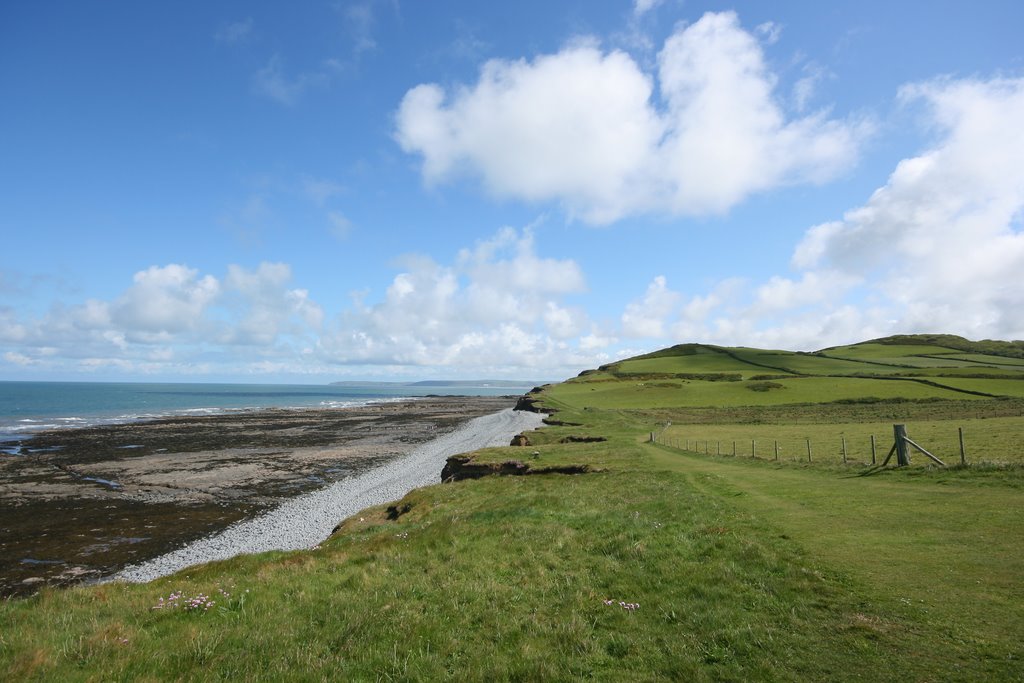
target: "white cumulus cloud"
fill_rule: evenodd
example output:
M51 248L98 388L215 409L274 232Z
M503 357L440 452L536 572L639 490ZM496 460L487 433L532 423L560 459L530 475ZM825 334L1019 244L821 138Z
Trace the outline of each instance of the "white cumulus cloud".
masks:
M116 325L141 332L174 333L193 328L202 317L207 306L218 296L220 289L217 279L209 275L199 277L197 270L176 264L164 266L155 266L135 274L133 284L111 308L111 318ZM98 310L87 315L94 319L103 314Z
M462 174L479 177L491 193L534 201L558 201L572 214L594 224L608 223L638 212L697 214L725 211L753 193L790 183L824 182L855 163L859 139L868 131L864 122L829 119L821 112L788 121L773 92L776 78L767 68L760 42L741 27L735 13L708 13L695 23L678 29L666 42L658 57L657 74L649 74L628 54L618 50L604 52L593 42L575 42L557 53L528 60L491 60L483 65L478 82L449 92L435 84L418 85L406 94L396 115L396 139L406 152L422 156L424 180L434 184Z

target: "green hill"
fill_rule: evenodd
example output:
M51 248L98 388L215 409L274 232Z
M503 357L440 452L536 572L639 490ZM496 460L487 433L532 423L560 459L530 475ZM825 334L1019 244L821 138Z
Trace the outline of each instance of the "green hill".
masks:
M651 404L666 407L707 407L770 406L813 403L988 399L1001 397L1024 398L1024 361L1012 355L1024 347L1010 343L976 342L941 335L895 337L808 353L696 344L684 344L603 366L564 383L552 395L570 401L587 400L603 407L635 408Z
M235 558L139 586L111 585L51 591L0 606L0 669L8 680L263 679L333 680L884 681L894 680L1013 681L1024 679L1024 533L1024 394L1020 344L931 335L895 337L808 353L688 344L620 361L532 391L524 402L552 414L526 447L485 449L460 459L454 470L468 476L494 470L522 475L468 479L419 489L391 508L369 509L346 521L318 550ZM871 466L872 443L883 456L892 441L892 423L906 424L911 436L952 465L940 468L922 456L900 469ZM213 595L216 607L158 608L173 602ZM967 465L960 466L960 434L964 434Z

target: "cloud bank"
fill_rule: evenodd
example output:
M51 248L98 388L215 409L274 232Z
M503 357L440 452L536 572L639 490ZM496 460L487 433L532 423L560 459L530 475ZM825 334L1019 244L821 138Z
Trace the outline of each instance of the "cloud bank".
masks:
M446 265L424 255L406 255L386 289L371 303L369 291L356 295L350 308L327 315L306 289L293 287L291 267L282 263L262 263L251 269L231 264L220 278L177 263L140 270L122 293L108 302L94 299L71 306L55 304L45 316L27 320L0 306L0 357L10 365L41 370L80 372L104 369L136 374L209 374L212 370L236 375L286 373L294 375L421 375L443 367L448 375L506 376L510 374L558 376L610 359L604 349L615 340L598 337L586 312L571 300L587 291L586 278L576 261L539 256L532 230L507 228L454 254Z
M473 367L494 372L509 368L573 368L591 359L575 350L576 344L569 342L590 329L586 313L566 300L587 290L583 272L573 260L538 257L532 231L504 228L494 236L459 252L452 265L442 265L427 257L406 257L403 271L394 277L382 300L370 306L360 301L342 315L335 330L321 338L319 351L325 362L341 365L353 364Z
M323 323L323 312L304 289L290 288L291 268L285 263L263 263L253 270L231 265L225 277L202 275L195 269L181 264L157 265L136 273L131 284L115 299L108 301L93 299L74 305L54 304L45 315L29 320L15 318L12 312L0 309L0 348L12 347L4 357L13 365L55 369L90 370L110 367L134 373L168 372L203 375L227 359L233 370L247 372L253 365L275 357L293 359L297 349L309 346Z

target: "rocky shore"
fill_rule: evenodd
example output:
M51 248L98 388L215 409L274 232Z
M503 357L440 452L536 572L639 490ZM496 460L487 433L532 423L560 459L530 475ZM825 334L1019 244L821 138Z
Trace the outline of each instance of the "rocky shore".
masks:
M31 594L43 585L63 585L110 576L126 567L154 558L276 507L290 499L372 471L411 454L420 445L447 435L469 420L514 406L515 397L435 397L336 410L273 410L178 418L41 433L22 444L19 455L0 455L0 596Z

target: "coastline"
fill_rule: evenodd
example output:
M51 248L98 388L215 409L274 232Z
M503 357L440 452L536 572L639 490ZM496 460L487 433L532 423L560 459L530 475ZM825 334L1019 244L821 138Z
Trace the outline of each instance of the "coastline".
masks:
M294 550L311 548L328 538L340 522L364 509L398 500L411 490L440 482L442 469L450 456L492 446L505 446L518 433L538 428L542 423L542 415L505 408L499 412L474 418L453 431L419 445L407 455L354 476L289 500L272 510L236 523L217 533L199 539L167 554L122 570L110 579L132 582L146 582L198 564L230 558L240 554L251 554L276 550Z
M514 406L517 397L434 397L334 409L277 409L182 417L40 433L27 442L26 454L0 456L0 596L28 595L45 585L64 585L107 578L129 566L155 558L267 511L301 495L358 476L411 454L419 446L453 432L470 420Z

